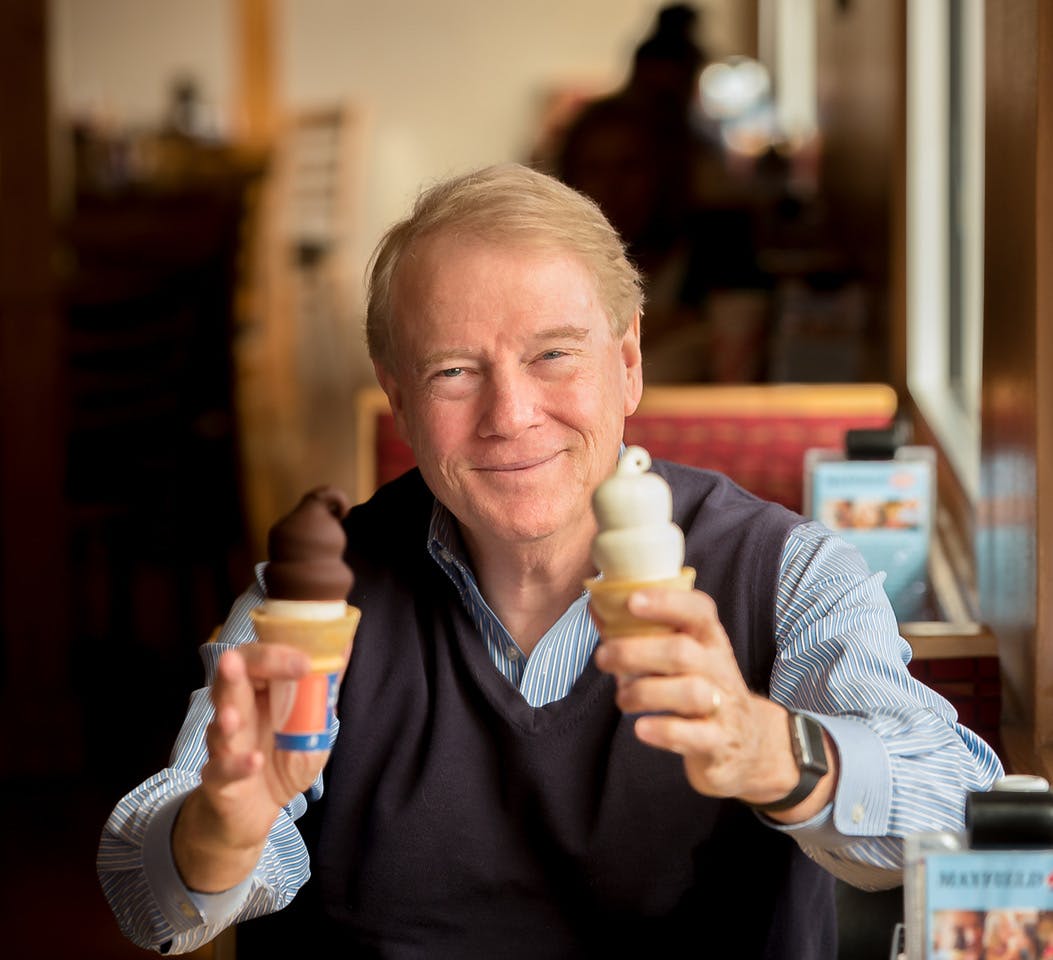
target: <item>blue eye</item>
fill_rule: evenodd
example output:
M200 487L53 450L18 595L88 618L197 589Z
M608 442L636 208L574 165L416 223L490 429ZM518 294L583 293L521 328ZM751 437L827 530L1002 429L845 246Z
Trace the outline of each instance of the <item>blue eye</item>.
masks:
M463 372L463 368L457 367L442 370L439 372L439 376L450 379L460 376Z
M566 355L563 351L559 350L550 350L542 354L542 359L557 359L562 357Z

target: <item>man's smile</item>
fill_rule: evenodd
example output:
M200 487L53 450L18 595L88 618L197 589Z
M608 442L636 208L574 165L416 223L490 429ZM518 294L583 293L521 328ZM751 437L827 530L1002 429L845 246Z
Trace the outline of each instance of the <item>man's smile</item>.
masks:
M509 462L477 465L474 469L480 472L506 473L523 472L547 464L553 461L559 456L559 452Z

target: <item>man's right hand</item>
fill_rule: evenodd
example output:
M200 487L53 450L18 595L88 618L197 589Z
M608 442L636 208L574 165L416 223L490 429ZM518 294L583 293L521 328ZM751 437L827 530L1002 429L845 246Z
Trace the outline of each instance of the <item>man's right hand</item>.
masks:
M205 893L221 892L237 885L249 875L257 863L270 830L282 807L313 784L328 758L328 751L276 751L269 705L269 680L298 679L309 671L308 657L291 647L251 643L221 655L211 693L215 714L205 734L209 758L202 770L202 783L185 799L172 832L172 853L183 881L190 889Z

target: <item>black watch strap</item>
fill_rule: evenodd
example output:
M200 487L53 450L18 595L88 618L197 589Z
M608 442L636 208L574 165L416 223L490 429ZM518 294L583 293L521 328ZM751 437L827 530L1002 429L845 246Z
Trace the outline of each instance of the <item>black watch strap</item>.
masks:
M762 812L780 812L796 806L808 797L828 770L822 726L811 717L791 711L788 715L790 739L799 773L799 780L796 786L782 799L765 804L752 804L753 808Z

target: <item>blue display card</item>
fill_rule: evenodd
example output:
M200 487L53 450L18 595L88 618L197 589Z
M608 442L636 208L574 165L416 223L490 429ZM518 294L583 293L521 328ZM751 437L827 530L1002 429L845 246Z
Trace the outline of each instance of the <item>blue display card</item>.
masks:
M900 622L932 618L927 609L929 594L928 565L935 510L935 455L931 447L901 447L892 460L848 460L838 451L817 448L807 451L805 463L805 512L858 548L872 570L885 572L885 589Z
M1012 850L930 854L924 863L925 909L925 960L1009 960L1045 960L1053 955L1053 850Z

